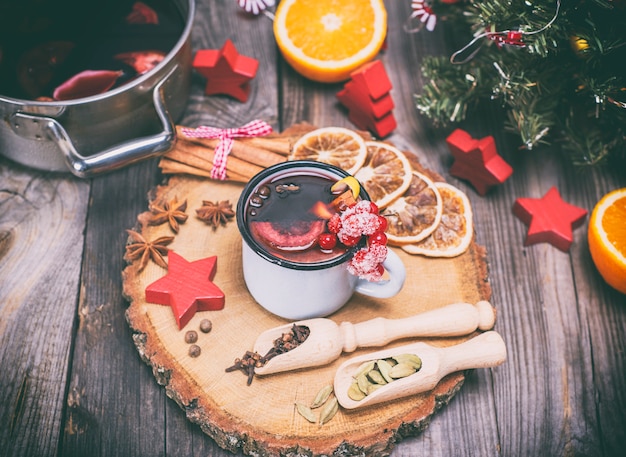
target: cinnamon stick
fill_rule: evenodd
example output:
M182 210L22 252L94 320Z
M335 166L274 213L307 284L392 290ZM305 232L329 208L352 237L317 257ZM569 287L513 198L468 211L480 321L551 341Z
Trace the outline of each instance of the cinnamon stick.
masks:
M264 157L267 151L281 155L286 157L291 151L291 146L297 137L291 136L279 136L274 135L270 136L243 138L235 138L234 143L241 143L264 151L252 150L248 150L254 154L259 154ZM192 138L195 140L203 144L206 144L214 149L217 144L218 139L208 139ZM191 137L187 137L182 131L185 126L176 125L178 137L182 136L191 140ZM278 159L268 156L268 166ZM239 157L245 160L247 157Z
M186 174L203 177L211 178L211 172L204 169L199 168L164 157L160 161L158 166L164 174ZM247 178L227 170L227 180L244 183L248 181Z
M285 154L274 152L272 149L266 148L262 145L272 146L275 150L277 148L283 151L289 151L290 144L282 144L282 140L278 141L261 137L255 138L235 138L229 156L237 158L265 168L276 164L286 160ZM220 140L212 138L196 138L187 136L182 132L183 126L176 126L179 139L183 139L212 149L216 148ZM259 144L255 145L245 140L262 140Z
M190 140L185 137L179 137L174 148L165 155L166 157L201 168L212 170L214 157L214 150L203 146ZM248 180L264 169L262 167L234 157L229 157L226 166L226 170L237 174L246 177Z
M234 157L265 168L285 161L286 157L266 149L261 148L250 144L239 139L235 139L228 157ZM185 137L185 140L201 145L212 150L216 148L219 142L219 139L193 138Z
M188 174L198 176L206 177L210 177L212 175L209 171L202 169L183 163L167 158L163 157L159 162L158 166L164 174Z
M289 155L293 141L287 137L254 137L252 138L243 138L239 140L242 143L259 148L271 151L277 154L284 156Z

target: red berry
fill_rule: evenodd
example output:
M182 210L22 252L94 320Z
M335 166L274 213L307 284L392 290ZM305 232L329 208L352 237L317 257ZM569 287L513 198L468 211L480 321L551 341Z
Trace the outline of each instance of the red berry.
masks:
M385 270L383 264L381 263L376 266L375 271L379 277L382 277L384 273Z
M336 212L328 221L327 226L328 224L328 230L332 233L337 234L340 230L342 226L342 223L340 215Z
M361 238L361 236L355 236L343 235L340 239L341 242L346 246L351 247L357 245Z
M318 242L319 246L324 250L331 250L335 247L337 242L337 238L335 234L331 233L323 233L319 235Z
M387 219L383 216L379 216L379 230L382 232L386 231L387 227L388 227L388 223Z
M387 237L384 232L380 231L378 231L372 235L368 238L369 244L375 244L386 245L387 241Z
M377 214L379 213L379 209L377 205L373 202L370 202L370 212L373 214Z
M356 265L357 265L365 261L366 254L366 250L364 249L359 249L354 255L352 259L352 262Z

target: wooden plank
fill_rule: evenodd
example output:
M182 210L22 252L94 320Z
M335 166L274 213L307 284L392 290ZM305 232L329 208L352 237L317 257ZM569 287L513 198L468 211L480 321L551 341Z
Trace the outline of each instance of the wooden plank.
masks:
M589 348L590 355L589 359L583 360L590 384L584 393L585 401L594 420L579 425L587 430L588 434L598 435L598 454L609 456L621 455L626 444L626 397L624 393L626 389L626 333L626 295L617 292L606 285L593 265L586 238L572 256L573 272L576 282L577 305L580 313L581 331L581 338ZM626 186L626 174L618 166L612 170L606 169L585 173L584 177L573 175L573 185L577 187L575 204L591 209L603 195L612 190ZM574 364L582 362L574 360Z
M196 2L196 16L192 38L192 48L194 52L201 49L220 49L226 40L230 38L240 54L259 60L259 66L255 77L250 81L251 91L247 102L241 103L225 95L208 96L203 93L207 81L195 72L192 81L192 89L188 105L181 124L193 127L208 124L215 127L226 128L237 127L257 118L266 121L278 129L278 98L276 64L276 46L273 36L271 20L263 15L257 17L245 14L236 2Z
M526 155L515 163L515 173L510 185L502 187L499 206L479 218L479 226L488 227L483 233L494 233L495 246L491 251L492 271L498 271L501 278L493 278L494 302L504 304L499 320L503 334L508 337L511 360L496 373L495 380L499 427L502 438L502 455L570 455L601 455L601 435L596 422L593 401L592 352L577 288L578 283L586 280L573 272L573 259L586 252L586 228L575 230L575 243L568 255L549 245L522 246L528 228L508 215L515 198L525 196L539 198L554 184L560 189L565 200L586 208L578 175L564 162L546 152L543 156ZM500 229L506 219L507 232Z
M393 86L392 94L395 106L394 111L398 126L389 139L404 149L415 153L426 166L442 174L449 182L465 191L472 201L472 205L482 203L470 189L447 173L449 151L445 143L446 130L433 129L428 120L418 114L415 107L413 96L421 87L423 83L420 71L421 60L426 55L445 55L445 26L438 26L434 32L407 33L401 26L410 14L410 1L403 4L387 3L390 24L400 24L395 26L390 26L386 50L382 56ZM438 456L461 455L497 455L498 437L491 370L479 370L470 374L460 391L445 409L433 417L429 426L419 435L401 442L392 454L399 457L421 455ZM475 209L475 220L479 221L482 213L480 209ZM488 247L486 259L490 262L491 253ZM500 313L501 302L493 304ZM456 437L449 440L451 433ZM496 330L500 329L496 321ZM483 235L480 240L487 239Z
M203 90L205 82L195 79L189 104L181 124L194 127L207 125L224 128L237 127L255 119L261 119L273 126L276 131L280 131L276 62L276 47L272 30L272 20L262 15L256 17L244 14L236 2L198 2L193 39L194 49L215 49L221 47L225 39L231 39L241 54L257 59L260 63L256 76L251 82L251 91L247 103L240 103L225 96L205 96ZM166 424L164 447L168 455L209 455L217 457L234 455L221 448L196 425L189 421L179 406L168 399L165 410Z
M62 423L62 413L79 285L84 229L86 219L89 184L75 178L24 169L0 159L0 386L0 441L3 455L16 456L55 456Z
M125 230L134 226L137 212L146 206L148 189L152 187L157 177L156 161L153 160L93 179L85 244L81 293L78 311L78 327L75 340L61 451L63 455L162 455L164 447L164 408L165 396L155 383L151 371L142 363L132 345L132 338L125 321L125 303L121 294L121 269L124 264L122 258L127 237Z

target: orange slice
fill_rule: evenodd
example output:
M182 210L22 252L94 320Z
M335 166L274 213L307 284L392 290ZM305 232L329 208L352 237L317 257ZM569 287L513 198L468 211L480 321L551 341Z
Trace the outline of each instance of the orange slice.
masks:
M368 193L372 201L377 204L379 208L384 208L407 190L412 180L412 168L410 162L403 153L393 146L386 143L374 141L366 141L367 153L364 165L356 172L355 177L362 185Z
M590 251L594 264L605 281L611 286L622 293L626 294L626 188L621 188L607 194L597 203L592 212L588 229L588 241Z
M443 213L438 226L428 237L418 243L401 246L403 250L411 254L418 254L430 257L456 257L467 250L473 238L473 218L471 206L466 194L457 188L446 183L437 182L435 185L439 192L443 201Z
M294 144L288 158L290 160L312 160L330 164L337 166L343 169L350 174L354 174L363 164L367 155L367 148L364 139L354 131L349 129L338 127L326 127L311 131L299 138Z
M442 199L434 183L426 176L413 170L410 185L403 195L399 197L386 207L382 212L388 223L386 233L389 244L400 245L421 241L433 232L437 227L442 216Z
M320 82L339 82L349 78L350 73L371 60L377 55L385 40L387 31L387 15L383 0L281 0L276 10L273 26L274 34L278 46L285 59L297 72L310 79Z

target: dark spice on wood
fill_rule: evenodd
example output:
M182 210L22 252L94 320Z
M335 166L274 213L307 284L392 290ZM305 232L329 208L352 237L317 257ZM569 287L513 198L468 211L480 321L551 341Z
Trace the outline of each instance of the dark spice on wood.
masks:
M198 335L196 331L190 330L191 331L187 331L185 335L185 341L186 343L191 344L197 342L198 339Z
M284 333L278 338L273 341L273 346L266 354L262 356L256 352L247 351L242 358L236 358L232 366L226 368L225 372L232 372L237 370L241 371L248 376L247 385L252 383L255 373L255 368L263 366L272 358L285 353L295 348L304 342L311 332L308 327L294 324L288 333Z

